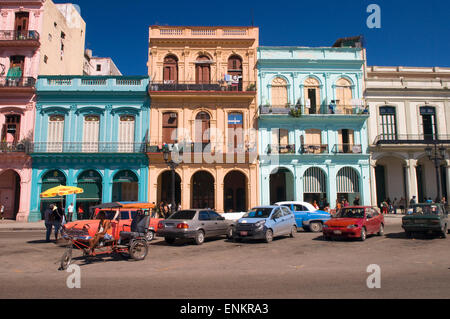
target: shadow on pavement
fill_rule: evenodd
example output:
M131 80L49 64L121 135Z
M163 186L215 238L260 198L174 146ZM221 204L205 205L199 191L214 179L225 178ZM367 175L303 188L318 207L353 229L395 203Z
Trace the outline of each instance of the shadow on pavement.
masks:
M425 240L440 239L440 235L435 234L421 233L414 233L409 237L407 236L405 232L400 232L398 233L390 233L385 235L386 238L393 239L412 239Z

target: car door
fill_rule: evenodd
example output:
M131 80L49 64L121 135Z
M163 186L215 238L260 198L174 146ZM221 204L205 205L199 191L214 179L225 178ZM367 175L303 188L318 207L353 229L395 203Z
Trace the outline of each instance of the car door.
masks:
M366 220L365 222L367 233L370 234L374 233L377 226L377 222L376 217L375 217L371 208L366 208L365 211L365 216Z
M295 218L297 225L297 227L303 227L303 221L307 220L308 218L308 214L309 212L307 208L302 205L298 204L294 204L293 206L293 210Z
M215 236L215 226L213 221L212 221L208 211L204 210L205 211L199 211L198 215L199 227L199 228L203 229L205 233L205 237L210 236Z
M288 234L291 232L291 228L293 224L293 220L291 211L286 207L282 207L283 214L282 219L282 233L284 234Z
M214 223L214 232L218 235L227 235L228 225L224 218L217 213L213 211L209 211L209 214L213 223Z
M271 217L273 233L273 236L278 236L282 234L282 228L283 230L282 223L283 223L282 219L283 217L283 213L281 207L276 207L272 213Z

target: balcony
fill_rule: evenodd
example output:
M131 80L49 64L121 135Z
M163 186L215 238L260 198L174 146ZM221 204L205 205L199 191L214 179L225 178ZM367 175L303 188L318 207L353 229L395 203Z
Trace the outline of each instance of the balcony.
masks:
M303 154L323 154L328 153L328 145L326 144L306 144L302 146L300 151L302 155Z
M18 78L14 77L0 77L0 92L33 92L35 88L36 81L34 78L30 77L22 77Z
M338 144L334 145L332 152L336 154L362 154L362 145L358 144L344 143L346 144Z
M315 108L308 108L301 105L296 105L286 104L284 105L260 105L259 111L261 115L269 114L282 115L287 115L291 113L291 110L301 110L300 115L301 116L333 115L354 116L370 116L367 108L363 106L355 105L341 105L337 106L333 105L322 105Z
M225 39L240 40L250 40L254 41L258 36L258 29L251 27L209 27L201 26L197 27L193 26L151 26L149 36L150 40L163 39L178 38L182 37L184 39L220 39L227 40Z
M380 145L403 144L433 144L437 143L442 144L450 144L450 135L441 134L435 135L437 134L432 134L428 135L424 134L381 134L383 135L378 135L375 139L373 143L375 145Z
M295 154L295 144L273 144L269 145L267 150L267 154Z
M99 142L95 143L79 142L36 142L30 144L29 153L103 153L101 154L110 153L145 153L146 149L146 143L133 143L111 142Z
M0 33L0 46L2 47L9 46L14 47L19 46L38 47L40 44L40 40L39 42L40 37L38 32L33 30L26 31L2 30Z
M0 154L3 153L27 153L29 149L29 145L28 143L14 142L0 142Z
M184 82L166 81L161 82L150 82L149 87L149 91L153 93L156 92L178 92L195 91L199 92L204 91L222 92L226 94L230 94L244 92L251 92L252 94L256 94L256 82L252 82L246 81L234 84L229 83L224 81L220 81L216 82L200 84L195 82Z

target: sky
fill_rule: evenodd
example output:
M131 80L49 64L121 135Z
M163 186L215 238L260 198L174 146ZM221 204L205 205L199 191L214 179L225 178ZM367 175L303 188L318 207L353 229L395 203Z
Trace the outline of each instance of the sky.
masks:
M140 0L72 0L81 7L81 14L86 23L86 47L93 50L93 56L111 57L123 75L147 75L148 29L151 25L224 26L249 26L253 25L260 28L259 46L332 46L338 38L363 34L367 51L368 65L391 66L433 66L450 67L450 0L329 0L313 1L309 0L259 1L234 0L230 1L190 1L172 0L168 1ZM366 12L369 4L377 4L380 9L381 28L371 28L367 27L367 20L374 11ZM56 3L65 3L70 1L52 0Z

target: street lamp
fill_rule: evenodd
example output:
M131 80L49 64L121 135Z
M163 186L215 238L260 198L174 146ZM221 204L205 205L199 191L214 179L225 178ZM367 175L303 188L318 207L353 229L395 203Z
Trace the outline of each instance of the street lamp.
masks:
M163 146L163 156L164 160L171 170L171 175L172 179L171 186L171 213L173 213L176 211L175 202L175 170L178 165L178 163L174 162L171 158L169 161L169 153L170 153L168 145L167 144Z
M437 202L439 202L442 197L441 194L441 187L439 169L439 165L441 161L445 160L446 156L446 148L442 146L438 147L438 143L433 143L433 147L429 146L425 148L425 151L427 155L429 160L434 162L435 166L436 181L437 187Z

